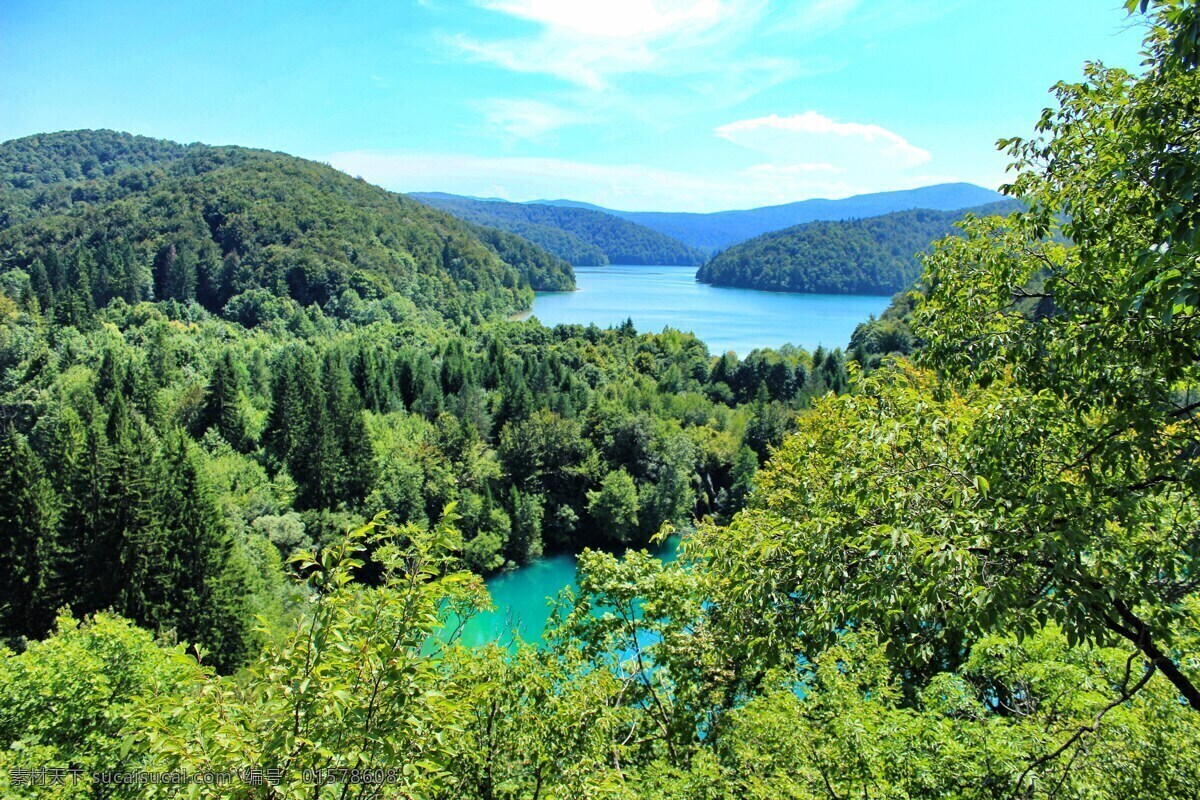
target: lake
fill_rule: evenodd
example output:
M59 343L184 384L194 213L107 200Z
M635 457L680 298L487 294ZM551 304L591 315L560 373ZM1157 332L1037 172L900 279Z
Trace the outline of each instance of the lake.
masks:
M537 293L531 314L545 325L594 323L602 327L619 325L630 317L640 332L659 332L666 326L696 333L714 355L732 350L743 357L754 349L791 343L812 351L819 345L845 348L855 327L874 313L877 317L889 305L890 297L775 293L707 285L695 282L696 267L612 266L575 268L578 290L573 292ZM491 578L486 583L497 610L473 617L464 628L461 641L471 646L510 638L514 631L527 642L539 640L550 615L550 600L566 587L575 587L576 558L569 554L558 554ZM658 553L666 561L674 558L677 541L672 541Z
M569 554L557 554L487 579L486 585L497 610L472 617L463 628L461 641L469 647L495 641L509 641L514 631L525 641L535 642L540 639L550 615L550 602L564 588L576 588L576 556ZM664 563L674 560L679 542L679 536L673 536L655 553Z
M536 294L531 315L546 325L594 323L602 327L616 326L631 318L639 332L659 332L666 326L696 333L714 355L732 350L743 357L756 348L793 344L811 351L820 345L845 348L855 327L873 314L877 316L889 305L890 297L777 293L709 285L695 282L696 267L643 266L610 266L598 267L575 267L578 291Z

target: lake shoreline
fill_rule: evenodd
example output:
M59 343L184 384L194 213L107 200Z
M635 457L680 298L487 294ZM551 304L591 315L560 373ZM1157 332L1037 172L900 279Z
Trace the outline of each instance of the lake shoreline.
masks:
M812 351L819 347L845 349L855 328L871 316L879 316L890 304L892 295L827 295L715 286L694 280L699 268L664 265L607 265L605 267L576 267L576 290L564 292L537 292L531 309L509 317L516 322L535 317L548 328L561 324L597 325L602 328L618 327L630 318L638 332L660 332L666 327L696 334L714 355L732 351L743 358L755 349L776 348L789 344Z

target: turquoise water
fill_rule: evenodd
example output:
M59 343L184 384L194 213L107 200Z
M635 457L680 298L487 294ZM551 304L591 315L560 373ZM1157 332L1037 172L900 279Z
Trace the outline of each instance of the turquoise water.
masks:
M537 294L531 314L545 325L594 323L602 327L614 326L631 317L639 332L659 332L666 326L696 333L715 355L731 350L743 357L757 347L777 347L788 342L811 351L820 345L845 348L856 325L875 313L876 317L889 305L890 297L776 293L708 285L695 282L696 267L639 266L610 266L600 267L575 267L578 291Z
M494 576L485 582L497 610L472 617L463 628L461 641L469 647L495 641L508 642L516 635L526 641L535 642L539 640L549 618L552 601L562 589L569 587L575 590L576 559L575 555L559 554L544 558L523 567ZM664 563L674 560L679 537L672 537L656 554Z
M538 293L531 314L545 325L594 323L602 327L615 326L630 317L639 331L659 332L666 326L696 333L714 354L732 350L743 357L756 348L794 344L813 351L818 345L845 348L856 325L887 308L889 297L787 294L711 286L694 281L697 268L652 266L575 267L578 291L562 293ZM462 642L471 646L494 641L510 641L515 635L529 642L540 639L551 611L551 602L564 587L575 588L576 557L562 553L492 578L486 582L497 610L471 618L463 629ZM674 559L677 542L673 541L658 554L665 560Z

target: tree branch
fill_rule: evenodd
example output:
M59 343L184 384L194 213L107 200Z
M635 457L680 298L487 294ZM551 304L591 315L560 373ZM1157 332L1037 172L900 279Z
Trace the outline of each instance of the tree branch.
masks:
M1133 643L1150 660L1152 665L1162 671L1189 704L1193 710L1200 711L1200 690L1179 669L1175 662L1161 650L1153 640L1148 625L1131 611L1122 600L1114 599L1112 604L1123 624L1118 624L1106 616L1105 621L1107 627Z
M1108 712L1127 701L1145 686L1156 671L1156 667L1153 662L1148 665L1139 681L1131 689L1128 685L1133 662L1141 652L1131 653L1126 663L1120 696L1103 707L1095 716L1091 724L1080 726L1060 747L1030 763L1019 777L1013 792L1014 796L1018 795L1025 780L1033 770L1057 758L1086 734L1096 732L1102 719Z

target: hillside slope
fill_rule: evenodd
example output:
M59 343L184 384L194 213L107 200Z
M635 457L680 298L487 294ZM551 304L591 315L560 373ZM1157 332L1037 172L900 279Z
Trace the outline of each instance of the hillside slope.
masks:
M663 233L694 247L710 253L765 233L813 221L859 219L910 209L957 210L1000 201L1003 196L991 190L965 183L938 185L909 190L866 194L837 200L813 199L775 206L710 213L642 212L605 209L568 200L543 201L548 205L577 208L584 207L602 211Z
M927 250L932 242L955 232L954 224L966 214L986 215L1004 213L1018 207L1012 200L960 211L915 210L898 212L860 220L809 223L762 235L721 252L699 270L697 280L705 283L773 291L840 294L889 294L907 289L922 272L918 254Z
M287 155L236 147L185 146L105 131L81 131L32 137L0 144L5 193L0 229L0 258L29 272L42 305L79 306L63 313L72 318L121 296L130 303L145 299L193 300L218 313L232 301L261 304L265 297L287 297L303 305L324 304L351 289L365 300L396 294L451 318L480 317L528 307L533 289L570 289L574 283L570 265L507 233L484 231L422 204L347 176L333 168Z
M705 259L702 253L670 236L603 211L576 207L487 201L439 193L414 193L412 197L470 222L495 227L523 236L576 265L631 264L676 265L698 265Z

